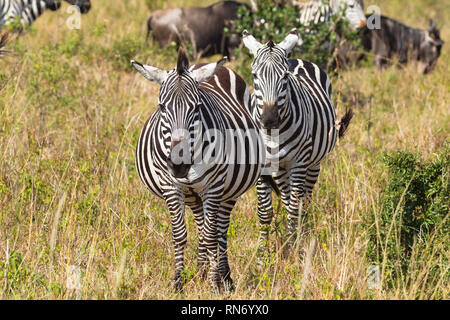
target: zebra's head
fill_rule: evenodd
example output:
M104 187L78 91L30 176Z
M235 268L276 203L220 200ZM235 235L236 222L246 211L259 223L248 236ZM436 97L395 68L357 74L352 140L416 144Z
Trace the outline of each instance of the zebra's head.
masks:
M54 11L58 10L61 6L61 0L45 0L45 8L49 9L50 10Z
M67 2L72 5L78 6L77 7L81 10L79 11L83 14L88 13L91 7L91 3L90 0L64 0Z
M163 70L158 68L142 64L133 60L131 62L134 67L147 79L161 85L158 98L158 105L161 118L161 124L163 133L170 137L165 140L165 153L167 156L167 163L169 172L176 178L182 178L186 177L193 162L194 152L194 143L195 135L194 131L200 121L199 110L203 103L199 87L200 83L207 81L213 76L225 62L226 57L217 62L189 68L189 62L186 53L180 48L178 56L177 66L170 71Z
M345 18L348 19L349 23L352 28L356 30L356 29L361 28L365 26L367 21L364 12L364 4L362 0L335 0L330 3L332 8L335 13L341 10L345 10Z
M286 106L289 100L288 91L288 82L291 75L288 63L288 55L297 43L299 38L297 30L293 29L281 43L277 44L270 41L264 45L260 43L251 35L245 30L243 33L243 40L244 44L250 51L254 58L252 65L252 71L254 82L254 92L256 107L255 111L262 127L266 129L274 129L278 128L280 124L280 120L288 109Z

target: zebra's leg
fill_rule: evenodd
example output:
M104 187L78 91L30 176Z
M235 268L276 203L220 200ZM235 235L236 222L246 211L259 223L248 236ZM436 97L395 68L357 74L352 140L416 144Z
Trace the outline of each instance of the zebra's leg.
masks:
M218 230L218 212L220 205L223 192L223 180L215 184L203 198L205 219L204 222L203 231L204 241L207 253L209 264L208 278L215 290L220 291L220 275L218 267L218 237L219 239Z
M274 182L275 181L280 190L281 196L281 200L285 207L287 208L289 207L290 199L290 171L286 170L279 170L274 178Z
M272 196L272 189L269 183L261 178L259 178L256 185L257 191L257 199L258 205L257 212L260 226L259 241L258 239L260 255L267 251L267 243L270 229L270 225L273 217Z
M299 214L300 210L303 218L304 214L303 207L303 199L305 195L304 191L306 176L307 168L304 164L300 164L295 167L291 169L291 188L290 201L288 209L288 214L287 218L288 222L288 233L290 238L289 242L291 246L294 244L300 231L298 230Z
M316 183L320 173L320 163L319 163L307 169L305 184L305 197L306 203L308 206L311 201L313 188Z
M178 190L172 190L165 193L166 202L168 206L170 213L171 217L172 233L172 237L174 246L175 258L175 270L174 285L176 290L180 290L182 288L184 280L182 276L182 273L184 269L184 250L186 245L187 239L187 232L184 219L185 213L185 208L184 201L183 197Z
M200 200L196 202L189 205L192 211L197 225L198 235L198 247L197 266L202 279L206 278L206 273L208 264L207 253L205 245L203 232L204 226L204 217L203 204Z
M218 242L219 248L219 272L222 280L224 284L225 289L230 291L234 291L234 287L232 279L228 260L227 243L227 233L229 225L231 212L237 200L229 200L221 203L218 214L218 222L217 220L219 236Z

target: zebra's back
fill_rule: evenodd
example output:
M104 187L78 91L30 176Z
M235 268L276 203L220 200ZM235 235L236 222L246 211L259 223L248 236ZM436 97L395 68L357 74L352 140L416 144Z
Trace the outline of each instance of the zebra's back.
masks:
M300 82L301 87L309 93L309 97L313 102L311 105L310 129L312 140L312 152L309 164L313 165L321 161L333 148L337 139L337 131L335 127L336 117L335 111L331 99L331 95L332 89L330 80L328 76L320 67L313 63L299 59L289 59L289 69L297 78ZM297 106L302 106L299 100L292 103ZM295 95L291 98L295 99Z

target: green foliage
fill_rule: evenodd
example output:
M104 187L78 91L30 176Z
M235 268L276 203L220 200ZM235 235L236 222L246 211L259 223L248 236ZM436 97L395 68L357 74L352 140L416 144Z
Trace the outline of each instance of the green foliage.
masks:
M146 0L146 2L145 2L149 10L153 11L158 9L162 8L165 1L163 0Z
M373 225L378 224L379 234L373 233L371 239L368 252L369 259L380 262L384 260L389 268L394 267L393 273L404 271L410 266L410 258L414 247L421 248L435 237L439 243L448 243L448 237L450 230L450 225L448 219L450 204L448 185L450 162L450 146L446 145L436 158L427 162L422 162L417 154L406 152L399 152L384 155L383 162L389 168L390 179L381 196L382 204L382 211L378 221L369 221Z
M300 48L296 47L293 51L292 56L316 63L325 70L330 71L335 66L334 62L334 58L335 49L344 41L348 44L359 46L359 39L356 32L351 29L347 20L340 14L333 15L329 21L321 22L315 25L308 27L302 25L298 22L300 15L298 7L280 4L280 1L274 0L262 0L258 2L258 10L253 13L245 7L241 7L238 12L239 19L236 24L234 32L241 34L245 29L262 43L272 40L276 43L280 43L293 28L297 29L302 39L303 43ZM248 78L250 70L248 66L251 58L247 50L244 51L236 50L236 56L243 59L239 72Z
M15 32L21 32L24 28L21 23L20 20L21 17L20 16L16 16L8 25L8 26L4 28L8 31Z

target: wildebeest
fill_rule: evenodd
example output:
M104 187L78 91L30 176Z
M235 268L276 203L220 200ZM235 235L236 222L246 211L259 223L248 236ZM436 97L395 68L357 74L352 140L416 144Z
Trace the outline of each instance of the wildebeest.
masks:
M390 65L394 55L397 55L399 63L405 64L409 61L417 61L419 66L419 72L426 74L432 71L441 53L441 49L444 42L440 37L440 31L438 30L434 21L430 20L429 26L427 30L416 29L407 26L391 18L381 15L379 15L380 21L379 29L369 29L367 26L362 29L360 33L364 50L373 52L373 59L376 66L381 69ZM370 19L369 14L366 18Z
M232 20L236 20L239 7L243 6L250 8L247 4L234 1L221 1L206 7L184 7L158 10L152 13L147 22L147 40L152 30L152 37L162 46L168 45L173 41L179 43L183 41L190 42L193 47L194 55L210 56L219 53L226 56L230 56L232 49L238 47L240 43L240 36L234 36L229 37L224 34L224 29Z

